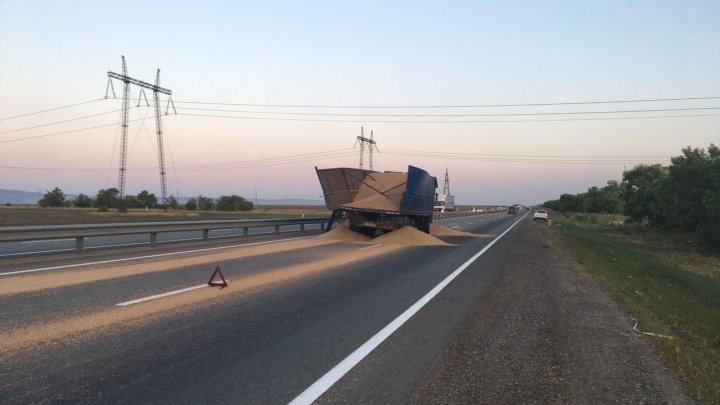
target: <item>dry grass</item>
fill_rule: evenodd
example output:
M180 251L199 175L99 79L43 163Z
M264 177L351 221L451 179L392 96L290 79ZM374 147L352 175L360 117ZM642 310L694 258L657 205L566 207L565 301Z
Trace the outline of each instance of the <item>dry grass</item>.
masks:
M554 245L572 256L599 281L626 311L637 319L642 330L673 336L673 339L643 337L654 349L666 366L687 385L690 394L704 403L720 403L720 285L718 278L720 259L716 256L702 256L681 235L670 233L663 235L657 231L629 232L626 226L612 225L613 219L609 217L598 221L580 221L574 216L568 217L556 215L551 228L544 228Z
M199 211L188 211L181 209L164 211L160 209L132 209L125 213L121 213L114 210L106 212L98 212L96 208L44 208L34 205L24 205L22 206L0 206L0 226L50 225L102 223L131 222L160 221L224 220L233 219L290 218L320 216L329 216L330 212L323 206L257 206L254 210L245 212Z

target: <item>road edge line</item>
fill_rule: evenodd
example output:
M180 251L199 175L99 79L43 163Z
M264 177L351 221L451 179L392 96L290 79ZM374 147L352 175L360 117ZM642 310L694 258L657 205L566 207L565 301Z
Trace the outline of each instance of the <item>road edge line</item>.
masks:
M468 267L480 257L519 223L529 215L528 214L519 219L482 249L459 267L405 311L373 336L295 398L288 405L302 405L311 404L315 401L361 361L412 317Z

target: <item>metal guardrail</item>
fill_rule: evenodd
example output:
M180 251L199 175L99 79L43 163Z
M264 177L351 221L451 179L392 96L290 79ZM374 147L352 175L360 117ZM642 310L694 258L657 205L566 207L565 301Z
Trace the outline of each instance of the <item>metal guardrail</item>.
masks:
M85 238L91 237L142 234L150 234L149 244L156 247L158 233L190 231L203 231L202 239L208 241L210 230L233 229L242 230L244 236L248 236L250 228L273 227L278 235L282 226L300 226L300 232L305 231L305 226L311 224L319 224L322 230L330 219L327 217L313 217L307 218L248 220L224 220L161 222L65 225L0 227L0 243L61 239L75 239L75 250L78 255L83 251ZM459 211L433 214L433 219L440 219L488 214L503 211L490 210L488 211Z
M91 237L139 234L150 234L150 246L156 246L158 233L189 231L203 231L203 240L209 240L209 231L224 229L239 229L243 230L243 236L248 236L250 228L275 227L275 233L280 233L280 228L284 226L300 226L300 231L305 231L305 225L314 224L320 224L321 230L330 218L324 217L313 217L309 218L276 219L254 220L225 220L161 222L99 224L5 227L0 227L0 243L60 239L76 239L76 253L82 253L85 238Z

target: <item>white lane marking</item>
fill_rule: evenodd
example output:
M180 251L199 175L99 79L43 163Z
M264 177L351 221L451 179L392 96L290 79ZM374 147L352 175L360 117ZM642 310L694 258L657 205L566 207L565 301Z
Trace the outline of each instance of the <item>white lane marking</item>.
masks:
M457 229L459 227L457 226L454 226L450 228L454 229Z
M77 267L91 266L93 265L113 263L128 261L177 255L189 253L193 253L227 249L248 246L277 243L287 241L306 239L316 237L314 236L306 236L304 237L290 238L272 241L258 242L243 244L199 249L150 255L101 261L76 264L41 268L10 272L0 273L0 276L12 275L61 269Z
M463 264L409 308L367 341L293 400L289 405L311 404L316 400L341 378L398 329L450 283L454 279L505 235L525 217L523 217L514 223L506 230Z
M365 250L375 248L382 246L382 244L377 244L370 246L361 248L357 250Z
M134 300L124 302L116 304L116 306L127 306L144 302L165 297L183 293L202 288L210 286L207 284L202 284L204 285L199 285L182 289L160 294Z

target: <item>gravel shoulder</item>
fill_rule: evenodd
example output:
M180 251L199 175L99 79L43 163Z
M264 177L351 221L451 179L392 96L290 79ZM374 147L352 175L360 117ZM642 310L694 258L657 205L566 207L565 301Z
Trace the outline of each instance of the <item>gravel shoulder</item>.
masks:
M642 337L632 331L632 321L580 265L550 247L540 229L544 224L527 221L520 228L518 237L504 268L498 275L488 293L483 295L451 337L444 352L434 363L411 397L411 402L432 404L487 403L694 403L678 380L673 378L644 341L650 337Z

